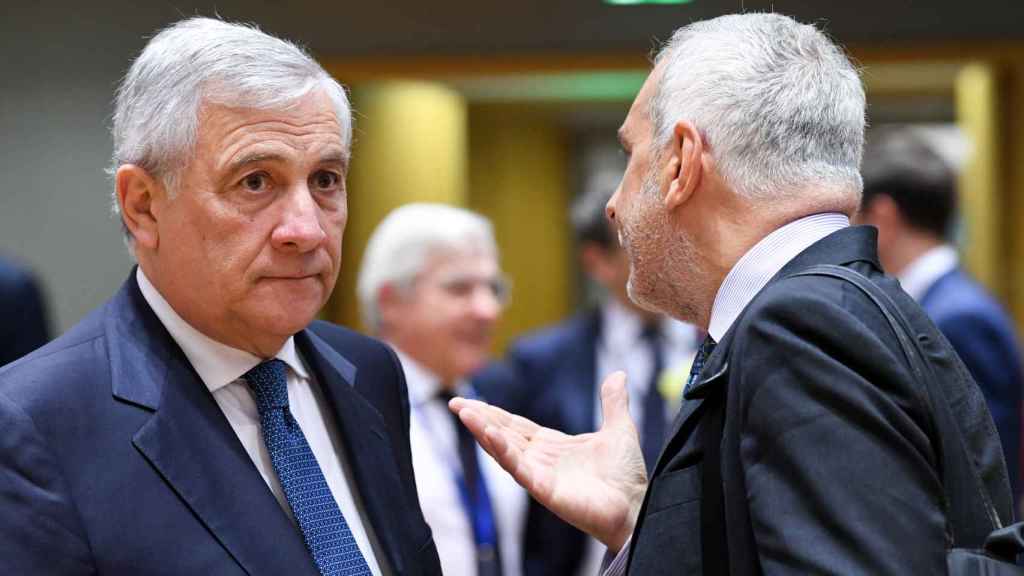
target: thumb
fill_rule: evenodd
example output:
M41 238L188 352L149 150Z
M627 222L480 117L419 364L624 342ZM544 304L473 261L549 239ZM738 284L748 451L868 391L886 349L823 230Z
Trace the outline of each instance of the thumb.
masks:
M635 427L630 416L628 406L628 394L626 388L626 374L620 370L608 376L604 381L601 388L602 415L604 423L602 427L627 425Z

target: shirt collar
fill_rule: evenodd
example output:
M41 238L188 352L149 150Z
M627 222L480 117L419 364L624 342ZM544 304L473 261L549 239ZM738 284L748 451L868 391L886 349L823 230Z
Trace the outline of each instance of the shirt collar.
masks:
M405 353L392 343L389 343L394 349L401 363L405 376L411 403L416 407L430 402L438 398L441 389L440 378L431 371ZM472 392L468 382L463 379L456 383L456 395L472 397Z
M252 368L261 363L263 359L250 353L221 343L205 335L186 322L168 303L139 267L136 276L141 293L154 312L183 352L209 390L213 392L239 379ZM301 378L305 379L309 377L308 372L298 356L293 337L289 337L275 357L283 361Z
M958 257L955 249L948 245L944 244L930 249L911 262L898 276L901 285L905 292L918 301L926 294L928 290L938 279L956 268L958 264Z
M635 343L640 337L643 327L641 318L636 314L630 311L620 303L612 298L608 298L601 309L602 319L601 340L606 349L627 349Z
M832 233L849 226L849 217L839 213L823 213L804 217L782 226L760 240L739 259L726 276L717 293L713 304L708 332L716 342L720 342L731 326L754 297L788 262L816 242Z

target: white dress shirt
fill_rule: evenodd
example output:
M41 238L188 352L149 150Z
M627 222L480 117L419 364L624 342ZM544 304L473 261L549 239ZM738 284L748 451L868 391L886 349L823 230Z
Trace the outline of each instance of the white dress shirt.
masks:
M294 523L292 511L275 472L260 430L260 419L254 398L242 376L264 359L213 340L184 321L138 268L136 277L142 294L158 318L169 332L210 392L246 451L283 510ZM293 338L289 338L275 357L288 364L287 385L290 411L302 430L332 493L356 541L374 576L381 576L382 572L371 544L372 537L350 484L351 475L346 469L346 462L340 457L343 451L336 426L319 389L298 354Z
M601 308L601 336L596 346L594 399L595 431L602 425L600 387L605 377L616 371L624 371L627 375L627 390L631 415L640 429L647 416L644 412L644 400L649 388L654 367L649 345L643 338L644 322L641 317L610 297ZM673 400L664 402L666 413L660 416L669 421L680 405L674 399L681 398L682 388L699 346L697 327L669 318L660 318L659 323L659 344L664 360L663 373L678 381L676 388L666 395ZM606 547L597 540L588 536L583 558L577 572L578 576L588 576L598 573L606 553Z
M712 309L709 325L709 335L719 343L731 326L750 302L779 271L794 258L814 243L839 230L849 226L849 217L838 213L824 213L804 217L781 227L759 241L741 257L726 276L716 295ZM630 543L627 543L604 572L604 576L621 576L625 571Z
M898 276L901 285L905 292L915 300L919 302L938 279L955 269L958 265L958 255L954 248L948 245L941 245L928 250L910 263Z
M476 544L471 522L465 511L454 474L462 469L458 454L458 438L453 417L445 401L437 396L441 390L439 378L396 348L406 376L411 404L410 437L413 465L421 509L432 531L441 561L444 576L477 576ZM527 502L526 492L487 453L477 446L477 456L490 497L497 533L502 566L504 576L521 576L522 540ZM472 397L471 388L463 382L454 392Z

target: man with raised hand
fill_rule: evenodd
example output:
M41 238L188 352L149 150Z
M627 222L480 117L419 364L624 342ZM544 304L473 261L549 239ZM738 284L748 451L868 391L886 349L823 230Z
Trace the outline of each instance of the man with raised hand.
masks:
M842 51L815 28L776 14L742 14L695 23L678 30L660 54L618 134L630 161L621 184L606 208L632 264L628 293L637 303L707 329L708 335L694 364L682 404L648 482L635 427L629 417L623 374L612 375L602 386L604 426L595 433L567 436L477 401L458 399L450 404L483 444L542 504L619 552L607 572L651 576L687 574L938 574L946 571L947 522L933 414L881 309L844 278L793 275L819 265L839 266L867 277L893 301L924 341L932 370L959 396L957 420L964 424L964 442L1002 524L1012 518L1010 492L993 424L977 386L919 307L879 267L874 228L848 226L860 200L865 98L859 76ZM983 533L965 544L980 547Z

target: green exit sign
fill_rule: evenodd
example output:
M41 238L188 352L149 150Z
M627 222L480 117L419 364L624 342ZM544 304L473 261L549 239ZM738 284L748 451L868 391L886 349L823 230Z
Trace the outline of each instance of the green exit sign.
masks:
M690 3L694 0L604 0L604 3L610 5L681 5Z

